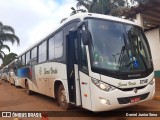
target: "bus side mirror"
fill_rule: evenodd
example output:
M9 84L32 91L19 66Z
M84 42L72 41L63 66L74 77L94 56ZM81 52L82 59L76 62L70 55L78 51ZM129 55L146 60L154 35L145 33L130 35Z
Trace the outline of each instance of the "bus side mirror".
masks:
M88 45L89 42L88 37L88 31L86 30L82 30L82 33L81 33L83 45Z
M89 34L87 33L89 33L87 29L88 22L85 20L78 23L78 28L82 29L80 30L81 34L81 38L82 38L83 45L88 45L89 43Z

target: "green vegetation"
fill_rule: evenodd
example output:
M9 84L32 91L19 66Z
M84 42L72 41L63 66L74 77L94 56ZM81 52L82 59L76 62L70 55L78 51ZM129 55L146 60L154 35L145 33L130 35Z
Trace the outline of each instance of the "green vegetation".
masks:
M20 41L18 37L15 35L15 31L14 30L11 26L5 25L4 26L2 22L0 22L0 59L2 59L3 61L3 59L5 55L6 54L2 51L4 48L8 49L9 53L10 51L10 47L9 46L4 44L6 42L11 42L13 45L16 41L19 46Z
M15 31L14 30L11 26L5 25L4 26L2 22L0 22L0 59L2 59L3 64L1 66L2 68L6 65L13 61L15 58L16 60L17 55L16 53L9 53L7 56L3 50L4 49L6 49L10 52L10 47L4 43L9 42L11 42L13 46L14 43L17 43L19 46L20 41L18 37L15 35Z
M4 56L3 61L3 62L2 66L6 66L7 65L11 62L16 59L18 55L15 53L9 53L9 54Z
M82 6L84 6L88 11L88 12L92 13L96 13L115 16L121 17L121 16L124 11L128 11L132 6L136 6L140 4L144 4L148 2L150 0L76 0L78 1L77 5L77 9L78 9Z

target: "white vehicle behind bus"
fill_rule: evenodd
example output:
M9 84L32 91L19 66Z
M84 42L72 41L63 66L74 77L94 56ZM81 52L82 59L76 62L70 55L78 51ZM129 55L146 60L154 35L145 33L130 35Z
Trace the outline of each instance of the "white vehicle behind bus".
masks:
M8 66L5 66L2 71L3 71L2 74L2 80L8 81Z
M9 82L13 85L15 85L15 87L20 87L25 88L25 82L23 78L19 78L17 75L17 59L15 59L15 60L11 62L8 66L8 73L9 79L8 77Z

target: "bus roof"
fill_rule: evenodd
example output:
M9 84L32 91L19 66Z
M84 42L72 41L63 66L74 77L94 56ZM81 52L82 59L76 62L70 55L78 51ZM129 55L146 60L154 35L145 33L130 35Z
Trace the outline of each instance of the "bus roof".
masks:
M55 32L61 27L67 23L71 21L76 19L80 19L81 21L85 19L86 18L97 18L109 20L120 22L134 25L139 26L139 25L134 22L124 19L120 18L107 15L98 14L94 13L78 13L76 14L75 14L71 16L65 20L57 27L56 27L54 31L43 39L42 39L38 41L34 44L19 55L18 58L28 51L30 50L43 41Z
M82 20L86 18L86 17L89 18L97 18L109 20L115 21L119 22L126 23L134 25L138 25L137 26L139 25L134 22L124 19L112 16L100 14L92 13L78 13L76 14L72 16L71 16L64 21L64 23L62 21L62 25L70 21L75 19L79 19L78 18Z

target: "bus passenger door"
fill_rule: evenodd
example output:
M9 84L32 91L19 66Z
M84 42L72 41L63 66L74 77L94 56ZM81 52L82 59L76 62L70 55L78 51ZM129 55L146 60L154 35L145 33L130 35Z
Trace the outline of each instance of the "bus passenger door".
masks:
M67 52L66 56L67 62L67 73L68 87L69 99L70 103L71 103L77 106L81 105L80 93L79 80L78 69L78 65L76 59L76 48L75 44L77 40L77 31L70 31L68 35L66 37L66 46L67 46L66 48Z
M67 69L68 83L69 99L71 103L75 103L77 107L78 106L82 105L82 107L87 109L91 109L90 89L89 85L90 81L89 73L88 72L88 66L87 57L86 46L84 46L81 40L80 38L79 40L79 34L77 34L77 31L70 31L69 35L67 35Z

